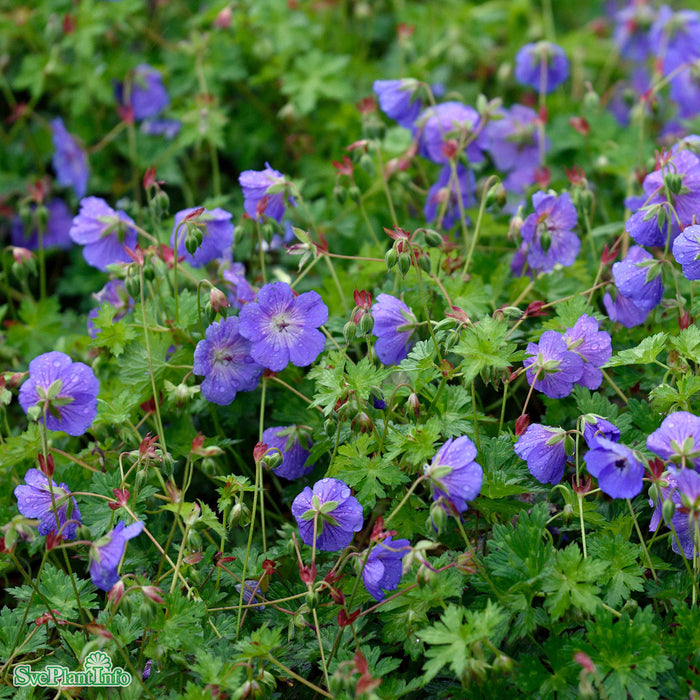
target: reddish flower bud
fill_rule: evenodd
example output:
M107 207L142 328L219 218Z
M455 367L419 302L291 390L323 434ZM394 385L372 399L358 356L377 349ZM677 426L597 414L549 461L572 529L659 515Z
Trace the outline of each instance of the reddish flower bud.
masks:
M545 304L543 301L537 300L530 303L526 309L525 313L525 317L544 316L548 315L547 311L543 311L542 308Z
M343 575L338 573L333 569L327 573L323 580L327 583L332 585L343 577Z
M584 117L578 116L572 116L569 120L569 125L580 134L584 136L588 135L590 131L590 125Z
M551 175L549 169L545 167L538 167L535 172L535 180L538 185L541 189L547 189L551 181Z
M575 473L572 477L572 487L575 492L583 496L590 492L593 486L593 481L591 476L587 476L585 480L581 481L577 480Z
M657 482L661 480L662 476L665 471L665 465L663 461L657 457L653 459L648 460L648 467L652 477L652 482Z
M270 197L267 194L259 199L256 205L256 218L261 218L264 214L268 205Z
M35 255L29 250L25 248L13 246L11 248L13 258L15 262L19 265L26 263L34 259Z
M565 172L568 178L572 185L583 187L587 185L587 180L585 172L580 166L575 165L570 169L565 166Z
M50 551L62 543L63 539L61 535L55 533L53 530L47 534L46 539L46 547L47 551Z
M441 151L444 156L449 160L454 159L458 152L459 144L455 139L447 139L442 146Z
M377 111L377 105L376 101L373 96L369 96L363 98L355 104L360 114L367 114L372 113Z
M130 497L130 492L125 487L124 489L114 488L113 492L116 503L108 503L110 509L115 510L119 508L127 505Z
M349 177L352 177L354 169L354 166L351 160L348 156L344 155L341 162L337 161L332 161L332 165L337 171L341 175L345 175Z
M356 671L363 675L368 674L368 665L367 661L362 652L358 650L355 654L353 659L355 666Z
M87 632L93 635L105 638L110 640L113 639L113 635L106 629L104 625L93 622L89 622L85 628Z
M459 307L455 306L451 306L451 311L446 313L445 316L457 320L459 324L466 325L471 325L471 321L465 311Z
M68 623L57 616L59 612L57 609L52 609L51 613L46 612L39 616L35 620L35 625L40 626L47 623L55 618L57 623L60 625L64 625Z
M299 573L302 583L309 584L314 582L317 574L317 569L315 563L312 563L310 567L305 566L300 563L299 568Z
M138 244L135 249L133 249L125 245L123 247L133 262L140 266L143 266L144 261L144 257L143 248L142 250Z
M358 290L356 288L353 294L355 304L359 309L367 311L371 310L372 300L372 296L368 291L364 290Z
M408 40L412 37L415 31L415 25L410 25L402 21L397 27L397 39L401 42Z
M407 241L410 237L409 232L399 227L395 227L394 229L391 229L384 227L384 231L388 236L394 240L402 241L406 240ZM402 253L402 250L397 251Z
M256 464L262 460L268 449L267 443L258 442L255 446L253 450L253 454L254 460Z
M198 218L205 211L205 207L200 207L191 212L184 217L183 221L186 222L191 221Z
M601 255L601 260L602 264L606 265L612 262L617 258L618 252L617 245L614 245L611 250L606 242Z
M227 29L230 27L232 19L232 8L227 6L220 10L213 22L213 26L220 29Z
M43 180L38 180L34 183L27 183L27 189L29 194L32 200L37 204L41 203L44 199L47 192L46 186Z
M147 169L142 179L142 185L144 189L148 190L152 186L156 185L156 170L155 166L151 166L151 167Z
M170 482L166 482L165 487L166 493L170 502L174 504L180 502L181 492L173 482L169 481Z
M148 599L160 604L164 604L165 602L162 596L163 591L155 586L147 585L149 586L143 586L141 589L142 594Z
M175 258L173 249L165 244L160 244L156 251L157 256L166 263L168 269L172 269L174 265L174 258ZM178 264L184 260L186 256L182 255L177 257Z
M149 432L141 442L139 446L139 458L141 459L145 457L152 458L156 458L157 456L155 449L155 445L158 439L157 436L152 436Z
M276 562L266 558L262 564L262 568L265 573L270 578L275 571L277 566Z
M185 556L183 559L184 562L189 565L193 565L199 563L203 558L203 552L195 552Z
M538 119L544 124L546 124L548 120L548 111L545 105L541 105L538 110Z
M524 434L530 422L529 416L526 414L522 414L516 419L515 426L515 432L516 436L520 436Z
M133 107L130 105L118 105L116 108L117 113L121 121L128 125L134 125L134 120Z
M114 584L110 590L107 595L108 600L116 607L119 603L123 597L125 593L125 587L123 581L120 579Z
M351 426L354 429L358 429L362 433L368 433L372 431L373 427L373 422L366 412L361 411L352 419Z
M375 522L373 526L372 532L370 537L371 541L378 542L384 539L389 536L395 536L398 534L397 531L391 530L384 531L384 522L382 516L379 516Z
M55 469L55 465L53 457L50 453L47 459L45 459L44 455L40 453L38 456L38 459L40 470L44 475L50 479L53 475Z
M214 564L217 566L225 564L236 560L236 557L232 556L223 556L221 552L218 552L214 557Z
M585 670L592 674L596 672L595 666L589 656L585 652L581 651L577 651L573 656L573 660Z
M349 615L346 613L345 609L341 609L338 613L338 617L337 618L339 627L343 628L351 624L358 617L360 613L360 609L358 609Z
M681 330L687 329L694 321L690 316L688 311L684 310L678 317L678 325Z
M420 403L417 394L413 391L409 396L406 402L406 408L407 412L412 411L415 417L418 417L420 410Z
M345 606L345 596L341 590L331 587L328 589L331 599L338 605Z
M443 358L440 364L440 369L441 373L445 378L450 379L454 376L454 365L449 361L445 358Z

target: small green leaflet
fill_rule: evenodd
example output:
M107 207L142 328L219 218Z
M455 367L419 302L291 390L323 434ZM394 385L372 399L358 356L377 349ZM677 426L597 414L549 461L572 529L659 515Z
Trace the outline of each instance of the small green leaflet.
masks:
M137 337L137 330L131 326L123 319L115 322L114 317L118 311L110 303L104 303L100 309L97 316L92 320L97 330L97 334L91 341L91 346L108 348L109 352L117 357L124 353L125 346Z
M662 332L652 336L644 338L637 347L624 350L619 352L610 359L604 367L611 367L627 365L648 364L653 363L661 352L666 348L668 337L666 333Z
M595 582L601 578L605 572L606 566L605 562L591 558L583 559L578 543L574 542L563 550L557 551L556 556L556 562L553 572L543 580L543 590L547 595L545 606L554 617L560 617L571 607L584 612L593 613L601 602L598 596L599 589Z
M409 480L407 475L400 471L397 464L393 460L382 459L378 456L367 456L377 448L373 439L369 434L361 434L356 440L340 447L337 455L327 475L342 479L351 487L355 489L358 500L367 508L373 508L377 499L386 497L387 493L385 486L394 486Z
M446 664L462 681L467 681L474 670L484 672L491 666L487 659L494 654L490 645L497 646L501 643L506 631L508 616L500 606L489 600L484 610L466 610L459 606L449 604L437 624L416 633L419 638L429 646L425 654L428 660L424 665L424 684L432 680Z
M500 369L508 368L514 360L515 345L505 340L510 326L504 321L498 321L489 316L485 316L481 321L465 329L462 339L454 349L454 352L464 358L459 368L463 375L464 383L470 382L480 373L487 368Z

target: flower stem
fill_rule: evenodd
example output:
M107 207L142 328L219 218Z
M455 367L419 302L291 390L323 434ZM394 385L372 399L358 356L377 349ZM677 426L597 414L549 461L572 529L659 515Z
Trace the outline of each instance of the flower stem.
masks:
M266 659L292 678L305 685L317 693L327 698L333 699L335 697L326 691L305 679L281 663L271 655L267 655Z
M652 574L655 581L658 581L656 572L652 562L650 556L646 543L640 529L637 518L630 499L626 499L628 503L629 508L640 543L644 551L648 566Z

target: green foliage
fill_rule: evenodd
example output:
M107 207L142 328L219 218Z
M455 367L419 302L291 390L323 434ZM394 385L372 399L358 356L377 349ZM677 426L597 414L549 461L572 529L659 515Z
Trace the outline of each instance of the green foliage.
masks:
M463 374L465 383L470 381L487 370L491 371L505 369L510 366L513 360L514 351L511 345L507 343L506 338L509 328L507 323L486 316L477 323L466 328L454 352L464 358L459 369Z
M572 607L590 613L594 613L600 601L598 594L600 590L596 583L605 571L605 562L592 559L584 559L577 543L573 543L556 553L556 561L553 572L543 583L542 589L547 595L545 602L545 607L555 618L561 616Z
M508 616L500 606L489 601L484 610L469 610L450 604L437 623L418 632L418 636L428 647L425 654L428 659L424 666L423 682L428 683L446 664L465 685L471 676L483 675L485 671L491 667L493 650L485 654L482 650L485 643L489 643L490 650L499 645L506 633Z
M604 567L603 574L597 579L605 591L604 598L605 603L614 608L629 599L632 591L640 592L644 589L643 582L644 570L640 565L641 547L630 542L619 534L614 536L606 535L589 539L589 550L592 556L600 560Z
M326 2L240 0L235 3L37 0L0 10L1 98L6 114L0 132L0 230L5 239L0 264L0 571L4 584L0 609L0 697L53 697L56 689L11 689L13 665L78 667L97 648L134 676L132 685L114 692L125 699L210 697L379 698L681 698L697 685L700 645L696 569L673 550L664 521L652 535L646 485L632 503L606 495L586 468L587 444L578 431L582 414L601 415L620 428L620 443L651 459L645 440L672 411L700 411L700 301L666 245L652 252L666 289L661 304L632 329L610 320L602 297L613 287L610 251L627 250L625 198L643 193L638 174L656 169L655 152L673 147L667 124L679 122L675 93L649 57L653 110L637 98L624 128L610 112L630 74L613 32L600 36L600 5L555 3L544 15L527 0ZM287 282L297 295L314 289L329 309L321 355L307 365L266 372L226 406L209 401L205 382L232 382L249 338L233 349L200 344L212 323L243 318L255 308L230 273L243 274L254 295L268 282ZM60 116L90 166L87 192L132 218L139 232L129 260L101 270L87 265L82 244L37 250L29 236L47 223L44 205L62 198L74 218L81 200L62 175L50 123ZM536 129L544 133L535 182L502 197L520 171L500 169L491 127L531 91L514 78L515 55L524 43L555 36L571 60L571 82L547 94L543 121L519 125L513 141L521 157ZM599 388L574 386L569 396L554 399L529 385L522 366L528 341L572 327L584 313L596 319L615 349ZM50 350L90 366L98 380L97 415L81 436L42 427L40 405L26 413L29 363ZM449 99L477 109L480 124L442 149L446 165L426 158L422 120L413 130L398 126L372 84L388 78L412 78L420 110ZM521 224L533 211L534 193L568 193L576 208L580 248L572 265L518 273L513 254L528 254ZM362 508L348 547L336 552L308 545L295 522L294 500L324 478L341 479ZM229 211L235 234L221 256L205 265L174 264L170 243L175 212L201 207ZM514 451L526 415L533 424L560 426L575 447L560 484L540 483ZM53 479L74 492L82 522L72 541L45 535L46 491L15 491L29 468L54 469ZM309 450L313 473L289 481L259 462L261 433L272 426L292 427ZM117 525L143 522L143 533L105 555L120 581L109 593L90 582L90 548ZM171 101L146 121L125 108L137 65L157 68ZM462 484L464 451L424 482L425 468L448 439L470 438L477 452L469 484ZM284 175L252 214L238 177L267 163ZM376 356L376 338L411 331L412 349L397 365L383 365ZM372 307L380 293L403 299L418 320L397 330ZM106 282L125 281L130 308L101 303L91 315L97 334L91 338L85 322ZM433 185L455 165L467 167L470 191L463 212L448 184ZM401 562L377 545L389 533L411 543ZM538 212L535 234L544 250L558 243L546 215ZM70 405L73 388L51 383L52 411ZM281 224L261 213L278 194L288 206ZM280 315L268 322L293 335L300 316ZM85 686L73 694L99 700L113 691ZM177 120L176 134L152 134L162 120ZM460 488L472 489L464 512L454 512ZM484 150L480 163L462 153L468 143ZM329 524L347 514L325 503ZM386 593L380 601L368 593L379 578ZM425 220L426 203L437 205L437 218Z
M395 486L408 481L408 477L397 468L396 464L389 460L381 458L375 454L370 457L370 453L375 453L377 447L373 437L367 434L362 434L353 442L339 447L338 455L328 472L328 475L341 479L354 489L360 502L369 508L373 508L377 500L387 496L387 487Z
M605 367L614 367L626 365L640 365L653 363L661 352L666 349L668 337L666 333L658 333L652 336L644 338L636 347L621 351L614 355Z
M97 334L92 341L92 346L107 348L116 357L122 355L127 344L136 338L136 329L128 325L125 320L114 321L114 317L116 313L116 309L109 304L104 304L100 309L97 316L93 320Z
M651 605L642 609L632 618L625 614L619 619L615 619L608 611L602 611L596 616L596 620L586 622L587 640L586 651L595 665L605 691L611 700L623 700L631 695L636 698L657 698L657 676L672 666L668 657L663 651L660 641L660 631Z

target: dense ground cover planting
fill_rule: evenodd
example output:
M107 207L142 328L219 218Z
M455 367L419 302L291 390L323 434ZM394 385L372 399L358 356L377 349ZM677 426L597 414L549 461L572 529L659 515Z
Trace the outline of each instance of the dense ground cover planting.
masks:
M171 2L46 0L0 12L1 171L0 428L0 680L1 697L178 697L484 698L507 697L693 698L700 692L700 559L700 335L695 284L700 274L700 13L694 8L643 1L568 9L530 2Z

